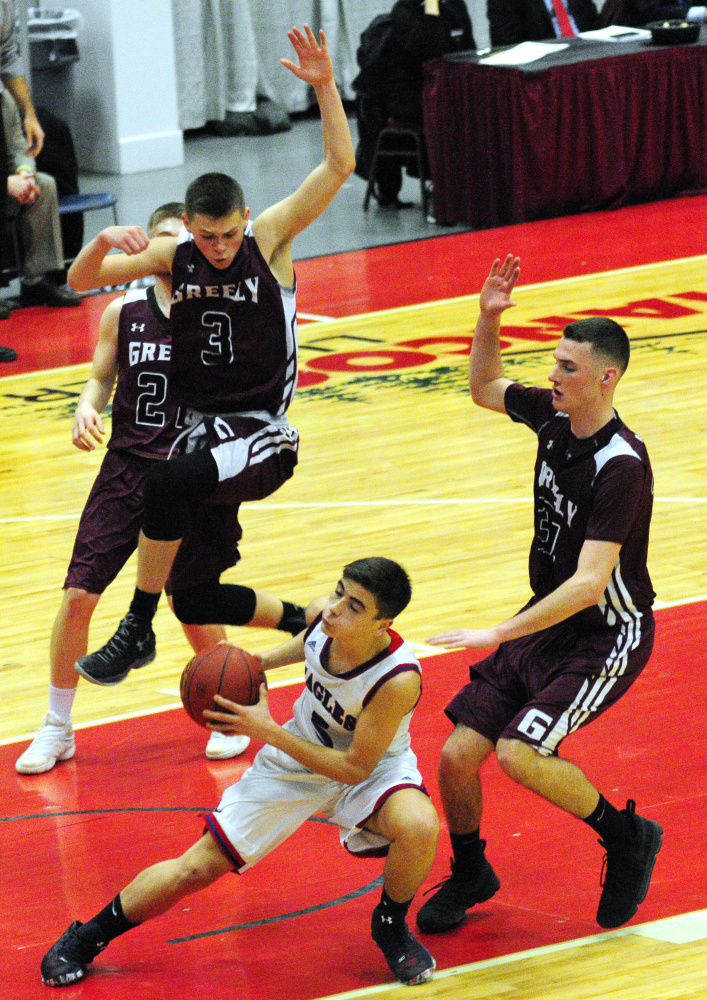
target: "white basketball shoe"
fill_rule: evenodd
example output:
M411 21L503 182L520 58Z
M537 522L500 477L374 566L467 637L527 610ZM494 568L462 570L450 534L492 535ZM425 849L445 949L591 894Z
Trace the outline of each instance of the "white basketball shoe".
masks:
M44 718L42 727L34 738L29 746L16 762L16 770L23 774L37 774L45 772L53 768L57 761L69 760L75 754L75 744L71 719L65 722L53 712L49 711Z
M212 731L210 738L206 747L206 757L213 760L220 760L229 759L241 755L247 748L250 742L250 737L243 735L238 735L230 736L217 731Z

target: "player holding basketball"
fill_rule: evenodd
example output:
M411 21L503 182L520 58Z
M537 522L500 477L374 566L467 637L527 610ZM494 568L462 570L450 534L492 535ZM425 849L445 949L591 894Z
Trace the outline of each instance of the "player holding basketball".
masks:
M316 813L322 813L340 828L340 841L352 854L385 856L384 889L372 918L372 935L399 981L410 985L428 980L435 967L433 958L408 930L405 918L413 896L432 867L438 834L438 816L425 792L410 743L409 722L421 694L420 666L412 650L391 628L394 617L407 606L411 593L407 574L397 563L379 557L349 563L320 615L306 631L261 658L264 669L305 661L305 687L295 703L293 718L281 727L270 717L266 687L262 686L259 704L246 708L216 696L222 710L205 713L221 731L254 737L266 743L240 781L226 790L216 811L206 816L207 831L182 857L153 865L141 873L107 907L83 925L75 921L42 960L42 980L49 986L71 985L84 977L88 963L115 937L174 906L187 895L204 888L229 872L246 872Z
M652 589L646 563L653 488L651 467L644 443L623 424L613 407L614 390L629 361L630 345L624 330L612 320L598 317L569 324L557 346L550 390L525 387L504 377L499 342L501 314L513 304L510 297L519 275L518 258L495 262L480 294L480 313L473 340L468 379L475 403L527 424L539 437L535 472L535 533L530 554L531 601L511 619L487 630L461 629L434 636L431 644L497 650L470 668L470 681L445 709L455 728L443 750L440 765L440 787L453 847L452 873L418 913L417 924L426 933L446 931L462 923L469 908L492 897L500 883L484 854L485 842L479 838L482 805L479 766L494 749L502 769L515 780L591 826L606 851L606 871L596 920L603 928L619 927L631 918L646 895L663 834L659 824L636 815L633 800L621 812L604 799L579 768L556 754L562 740L615 703L632 684L649 659L653 644Z
M168 276L157 276L154 288L130 290L109 305L101 318L90 378L80 395L71 436L76 448L89 451L105 436L101 415L118 378L112 413L112 431L104 461L86 503L79 526L50 645L49 710L36 737L16 762L16 769L23 774L39 774L74 756L75 748L71 711L78 683L75 661L86 653L90 620L103 592L116 577L136 547L142 516L142 492L147 471L167 457L180 425L176 409L167 402L171 334L169 320L171 285ZM201 505L191 511L188 532L174 564L167 591L216 578L239 560L238 541L241 536L237 505ZM283 629L295 633L306 627L304 609L250 588L231 585L246 610L241 624ZM171 202L155 210L146 228L152 237L173 237L181 230L183 205ZM183 625L185 633L195 651L209 649L227 636L223 627L215 625ZM210 759L226 759L242 753L249 744L247 737L227 737L215 732L205 750Z
M288 33L300 63L281 60L288 69L314 87L321 113L324 142L324 159L293 194L261 213L251 225L241 186L225 174L207 174L196 179L187 189L184 239L148 239L139 227L110 227L84 248L72 266L69 277L73 287L84 289L127 281L149 274L173 274L172 319L173 340L171 386L175 401L187 408L186 453L152 470L145 483L145 514L138 552L137 586L128 616L105 646L77 662L79 673L97 683L116 682L155 657L155 640L151 623L173 559L186 529L188 505L205 501L240 502L262 499L277 490L292 474L297 461L298 433L287 421L286 412L296 389L297 367L295 280L292 258L292 239L322 213L356 165L347 118L334 83L333 70L323 33L319 45L310 27ZM174 609L181 621L193 624L230 623L243 612L231 595L215 584L174 591ZM123 250L122 254L108 254L111 247Z

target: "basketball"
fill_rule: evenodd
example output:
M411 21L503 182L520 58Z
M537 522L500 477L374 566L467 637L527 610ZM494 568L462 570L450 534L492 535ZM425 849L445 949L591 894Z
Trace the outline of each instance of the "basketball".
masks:
M254 705L259 699L259 686L266 681L259 662L255 657L238 647L222 641L211 649L194 656L185 667L180 682L180 694L183 705L188 714L199 726L207 727L207 721L202 713L204 709L214 710L218 708L213 699L216 693L241 705Z

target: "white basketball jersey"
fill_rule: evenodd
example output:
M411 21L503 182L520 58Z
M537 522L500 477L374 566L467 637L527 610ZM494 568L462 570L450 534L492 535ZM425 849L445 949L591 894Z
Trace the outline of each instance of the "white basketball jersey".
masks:
M326 668L332 639L324 635L319 618L305 638L305 688L294 705L293 712L296 729L310 741L343 751L351 744L358 717L374 695L385 682L400 672L410 671L421 673L420 665L411 647L394 631L388 630L392 641L388 647L369 661L342 675L332 675ZM385 756L401 753L410 747L409 726L412 711L403 718Z

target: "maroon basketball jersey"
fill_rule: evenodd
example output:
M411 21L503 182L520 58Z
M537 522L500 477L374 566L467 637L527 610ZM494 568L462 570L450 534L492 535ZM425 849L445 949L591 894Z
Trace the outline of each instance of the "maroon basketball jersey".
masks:
M281 288L258 248L250 224L246 228L243 243L229 268L223 270L213 267L199 250L188 232L181 234L172 265L173 285L171 316L173 347L171 386L175 402L207 414L264 413L280 416L288 409L296 387L297 357L295 289Z
M584 540L619 542L621 549L608 586L599 604L579 613L575 618L591 627L613 626L649 612L655 596L646 564L653 496L653 475L644 442L624 425L617 415L592 438L578 439L571 432L570 418L554 409L551 390L524 387L516 382L506 389L505 406L510 417L531 427L539 437L534 483L535 529L529 561L531 587L537 599L544 597L575 573Z
M171 353L171 333L169 320L159 308L153 288L129 290L125 293L119 319L118 348L118 379L112 407L112 433L107 446L113 450L136 449L152 454L168 454L177 434L178 409L167 400Z

